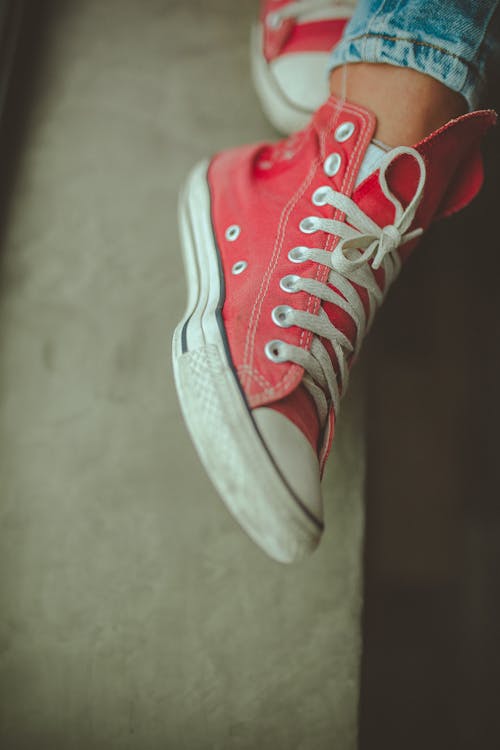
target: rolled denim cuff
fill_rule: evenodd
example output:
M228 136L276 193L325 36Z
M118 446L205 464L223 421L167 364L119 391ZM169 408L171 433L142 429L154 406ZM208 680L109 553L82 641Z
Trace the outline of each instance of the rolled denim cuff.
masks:
M461 94L466 100L471 110L477 109L483 96L486 85L484 77L479 70L464 59L430 41L423 41L404 36L396 36L371 30L369 33L358 35L346 35L332 51L329 66L330 71L345 64L361 62L374 63L383 63L416 70L437 79L449 88Z

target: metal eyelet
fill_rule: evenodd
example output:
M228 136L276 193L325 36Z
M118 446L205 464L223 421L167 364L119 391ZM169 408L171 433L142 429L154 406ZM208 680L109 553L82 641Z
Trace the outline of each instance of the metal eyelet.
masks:
M300 231L306 234L311 234L318 230L318 221L316 217L306 217L301 221L299 225Z
M226 230L225 234L225 238L229 241L235 241L240 236L241 230L241 229L238 225L234 224L235 225L230 225Z
M287 305L279 305L272 310L271 316L274 323L278 326L283 328L287 328L294 324L290 320L290 314L294 311L291 307Z
M301 276L290 274L282 278L279 283L281 289L288 293L293 293L300 290L297 289L297 284L300 280Z
M355 123L347 121L337 127L335 131L334 137L337 142L344 142L350 138L354 132L355 128Z
M323 164L323 169L326 175L331 177L335 176L338 172L341 166L342 162L342 156L338 153L335 152L330 154L326 158Z
M235 262L231 270L232 274L234 275L238 275L245 271L248 266L248 265L247 261L241 260L236 262Z
M317 206L323 206L327 204L327 196L331 193L331 189L326 186L322 186L315 190L312 197L312 203Z
M291 249L288 253L288 258L291 262L296 263L301 263L305 262L308 258L307 259L308 248L300 246Z
M278 363L286 361L286 360L283 354L283 342L279 340L272 340L267 342L264 348L265 353L268 358L272 361Z

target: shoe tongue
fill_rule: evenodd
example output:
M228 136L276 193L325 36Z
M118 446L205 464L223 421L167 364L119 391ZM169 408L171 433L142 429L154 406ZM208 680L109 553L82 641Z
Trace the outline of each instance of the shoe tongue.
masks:
M372 141L368 146L356 179L355 186L356 187L370 175L377 170L383 157L390 149L380 142Z

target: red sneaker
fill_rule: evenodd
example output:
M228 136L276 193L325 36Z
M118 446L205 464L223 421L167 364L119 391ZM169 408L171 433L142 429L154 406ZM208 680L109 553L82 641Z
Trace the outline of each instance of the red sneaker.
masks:
M340 398L346 391L349 370L375 313L402 264L431 220L459 210L471 200L483 184L479 141L496 119L492 111L473 112L449 123L414 147L380 151L371 142L375 125L374 116L364 108L330 99L317 113L305 131L279 143L235 148L197 166L189 178L181 202L181 231L189 290L188 310L174 333L173 353L174 372L181 406L198 453L226 505L253 539L274 559L289 562L303 557L317 545L323 529L320 477L331 443Z
M355 0L262 0L259 22L252 28L251 43L251 58L254 83L263 108L270 121L279 131L287 134L297 131L306 126L312 114L329 97L327 65L330 52L341 38L344 28L354 9Z

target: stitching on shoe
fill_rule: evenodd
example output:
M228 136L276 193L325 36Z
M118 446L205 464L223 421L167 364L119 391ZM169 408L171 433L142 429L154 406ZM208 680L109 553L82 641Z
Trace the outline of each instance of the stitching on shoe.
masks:
M251 367L251 363L254 357L255 336L262 309L262 305L269 288L270 281L280 257L282 248L284 243L285 233L289 218L298 201L304 194L309 187L315 175L320 162L317 158L313 163L303 183L292 196L283 210L281 214L272 255L262 282L255 302L253 306L246 339L243 360L243 364Z
M327 137L327 132L333 128L341 112L351 112L357 114L362 121L362 127L358 141L353 151L351 160L353 167L350 171L350 180L346 174L340 189L344 191L347 186L351 188L355 180L359 163L363 141L362 137L371 121L362 110L358 110L355 106L345 105L340 108L330 103L334 113L328 125L323 132L321 144L324 148ZM258 401L281 396L287 389L289 381L294 380L297 370L301 369L297 366L291 366L283 378L277 382L275 386L268 387L263 394L254 394L253 400ZM306 310L314 313L319 309L321 301L310 294ZM313 333L304 330L299 337L299 346L309 345ZM322 278L326 279L329 272L327 268L318 267L315 277L317 281ZM332 237L327 239L325 250L331 250L338 240ZM246 364L247 373L254 372L254 368ZM340 216L340 212L335 215Z
M321 163L321 159L316 159L304 181L287 203L280 216L273 252L252 310L245 345L243 360L244 365L253 369L251 364L254 358L254 350L256 333L264 299L268 291L270 280L274 272L281 253L284 241L285 232L290 216L298 201L304 194L312 182ZM342 109L329 102L328 105L333 109L335 115L330 122L330 127L336 122ZM300 347L307 339L308 332L301 332L299 342ZM322 134L322 146L324 151L326 139L326 127ZM279 384L286 381L287 375L272 388L273 392Z
M303 369L300 366L292 363L289 368L285 376L276 386L272 386L267 389L248 396L249 405L252 408L269 403L270 398L275 401L287 396L288 383L294 381L297 373Z
M252 408L266 402L270 396L279 396L279 386L285 383L287 385L289 380L294 380L297 369L302 369L297 365L292 363L285 376L275 387L258 371L248 366L242 366L237 369L238 374L242 373L248 380L253 379L263 390L258 393L248 395L248 399L249 403Z
M272 384L258 371L252 368L248 365L243 365L237 368L238 374L242 373L243 377L254 380L262 387L268 390L273 388Z
M255 338L263 302L269 288L270 280L275 270L283 244L285 231L291 212L312 182L321 161L316 159L313 163L314 169L309 173L304 181L282 213L278 227L277 236L282 232L279 248L276 247L260 288L258 297L253 308L245 344L244 363L238 370L243 372L242 384L249 387L251 379L266 389L260 394L247 395L253 408L271 397L278 398L286 392L289 382L295 379L297 370L302 369L296 365L291 365L283 377L273 386L251 365L254 354ZM340 107L328 102L333 111L327 127L323 131L320 142L321 148L324 152L328 134L333 128L341 113L351 112L359 117L362 124L359 137L351 156L350 169L346 171L340 188L342 192L353 187L357 173L364 143L364 135L370 124L370 117L361 109L345 103ZM316 314L321 304L321 300L309 294L306 311ZM313 333L303 330L297 344L302 347L310 345ZM319 265L315 275L315 280L327 280L329 270ZM330 251L338 243L338 238L328 236L324 249ZM251 346L251 356L247 358L248 346ZM342 212L336 212L333 218L338 218ZM266 292L262 291L267 281ZM255 313L259 302L259 313Z

